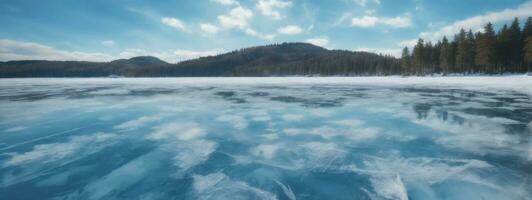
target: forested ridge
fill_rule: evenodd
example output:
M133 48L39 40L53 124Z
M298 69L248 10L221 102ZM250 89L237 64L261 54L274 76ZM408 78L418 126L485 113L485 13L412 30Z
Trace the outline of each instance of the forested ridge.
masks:
M135 57L130 59L121 59L109 62L59 61L32 60L0 62L0 78L19 77L103 77L111 75L121 75L129 77L203 77L226 76L294 76L298 75L313 76L363 76L386 75L421 75L458 73L463 74L479 73L488 74L515 73L524 73L532 70L532 17L528 17L522 29L517 18L509 25L504 25L500 30L496 31L491 23L486 24L483 31L462 30L454 36L451 40L445 37L434 43L420 39L411 51L405 46L401 59L391 56L365 52L356 52L344 50L330 50L307 43L285 43L254 47L237 50L215 56L204 57L171 64L154 57L148 56Z
M112 74L130 77L204 77L227 76L283 76L306 75L318 75L323 76L340 75L344 76L353 75L391 75L400 73L400 60L391 56L380 55L364 52L354 52L342 50L330 50L307 43L284 43L241 49L223 54L184 61L176 64L170 64L156 58L147 56L124 59L108 62L47 61L11 61L0 64L0 77L99 77L108 76Z

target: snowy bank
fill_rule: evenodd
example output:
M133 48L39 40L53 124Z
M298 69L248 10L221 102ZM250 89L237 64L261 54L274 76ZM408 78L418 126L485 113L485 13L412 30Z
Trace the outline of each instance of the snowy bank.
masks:
M35 84L57 85L72 84L104 85L113 84L137 85L152 84L172 86L171 85L211 86L226 85L283 85L287 86L294 85L350 85L403 87L408 86L438 88L450 88L480 90L509 90L528 94L532 96L532 76L522 75L513 75L511 76L454 76L444 77L440 76L418 77L385 76L379 77L205 77L199 78L195 77L187 78L119 78L115 79L109 78L26 78L0 79L0 86L5 87L10 87L25 86Z

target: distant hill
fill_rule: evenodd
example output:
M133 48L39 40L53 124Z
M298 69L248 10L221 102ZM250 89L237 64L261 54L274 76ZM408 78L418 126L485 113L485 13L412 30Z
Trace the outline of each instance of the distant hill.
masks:
M128 59L120 59L109 62L112 64L117 64L131 66L161 66L170 64L158 58L151 56L138 56L140 57L135 57Z
M387 75L400 73L399 60L393 57L364 52L356 52L340 50L330 50L307 43L283 43L242 49L219 55L199 58L181 62L176 64L169 64L155 57L148 56L136 57L128 59L121 59L109 62L50 61L35 60L27 61L11 61L0 63L0 77L103 77L113 74L134 77L180 77L187 76L198 77L203 76L207 77L218 76L282 76L305 75L319 75L323 76L338 75Z

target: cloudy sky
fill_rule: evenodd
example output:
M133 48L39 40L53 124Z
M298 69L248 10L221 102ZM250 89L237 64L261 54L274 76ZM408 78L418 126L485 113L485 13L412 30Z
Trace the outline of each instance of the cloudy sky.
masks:
M419 37L434 39L457 32L461 27L477 30L490 20L498 26L518 17L522 20L532 14L532 1L520 0L322 0L160 0L156 1L140 0L72 0L68 1L60 0L1 0L0 7L0 61L29 59L107 61L119 58L126 58L143 55L153 55L169 62L176 62L186 59L215 54L251 46L285 42L308 42L331 49L339 49L371 51L394 55L399 55L402 47L411 45Z

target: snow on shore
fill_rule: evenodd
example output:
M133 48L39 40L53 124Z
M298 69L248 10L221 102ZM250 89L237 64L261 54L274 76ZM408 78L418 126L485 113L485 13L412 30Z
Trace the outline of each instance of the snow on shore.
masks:
M488 90L492 89L501 90L509 90L526 93L532 96L532 76L522 75L511 75L507 76L450 76L446 77L440 76L414 77L388 76L366 77L209 77L161 78L24 78L0 79L0 87L7 88L15 88L18 86L24 86L36 84L55 85L73 84L105 85L109 84L142 85L146 84L171 85L186 85L201 86L208 85L212 86L225 85L327 85L351 85L374 86L400 86L404 87L409 86L439 88L455 88L479 90Z

